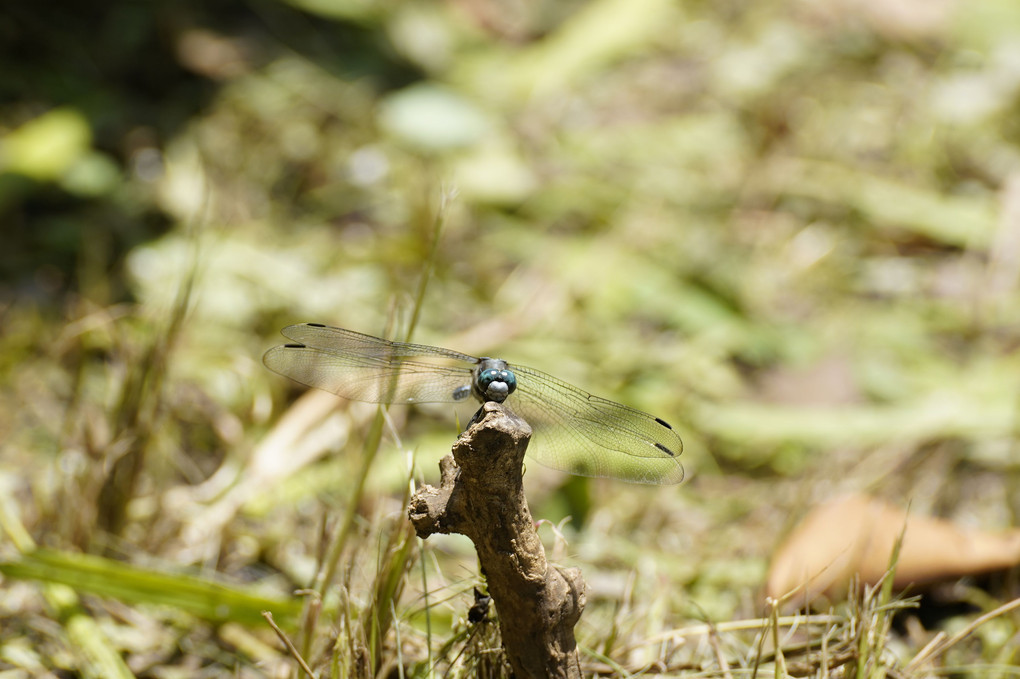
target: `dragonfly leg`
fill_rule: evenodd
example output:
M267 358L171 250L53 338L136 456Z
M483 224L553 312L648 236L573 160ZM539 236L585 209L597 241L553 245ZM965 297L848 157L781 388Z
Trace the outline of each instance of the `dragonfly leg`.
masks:
M465 431L478 422L483 418L484 414L484 403L474 414L465 427Z

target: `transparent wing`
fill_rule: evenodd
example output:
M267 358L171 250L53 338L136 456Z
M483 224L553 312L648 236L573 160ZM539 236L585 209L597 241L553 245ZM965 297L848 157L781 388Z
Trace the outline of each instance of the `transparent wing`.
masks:
M272 348L264 356L263 363L273 371L307 385L328 391L348 399L376 403L458 402L469 398L474 366L479 360L468 355L436 347L390 341L344 329L315 324L301 324L285 327L281 333L295 343Z
M646 413L592 395L544 373L524 366L510 365L519 385L507 403L532 426L535 434L527 453L540 463L569 473L644 483L680 483L684 472L677 458L682 452L682 441L667 423ZM458 402L470 398L474 367L478 364L478 358L438 347L390 341L344 329L315 324L290 325L281 332L295 343L272 348L262 359L269 369L307 385L326 390L348 399L380 403Z
M539 463L569 473L587 476L613 478L633 482L656 484L680 483L684 473L678 458L682 451L682 442L676 432L663 420L615 402L594 396L542 372L519 365L509 365L517 377L517 390L506 400L510 407L531 425L534 433L528 452Z

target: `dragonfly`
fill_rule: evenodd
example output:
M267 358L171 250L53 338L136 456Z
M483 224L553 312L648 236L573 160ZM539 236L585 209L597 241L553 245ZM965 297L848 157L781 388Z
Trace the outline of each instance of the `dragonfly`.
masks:
M681 482L685 473L678 459L683 448L679 435L665 420L589 393L538 370L495 358L476 357L440 347L394 341L314 322L288 326L280 332L292 342L271 348L262 361L271 370L305 385L331 392L346 399L381 404L456 403L470 400L503 402L530 424L534 435L526 453L539 464L572 474L650 484L672 484Z

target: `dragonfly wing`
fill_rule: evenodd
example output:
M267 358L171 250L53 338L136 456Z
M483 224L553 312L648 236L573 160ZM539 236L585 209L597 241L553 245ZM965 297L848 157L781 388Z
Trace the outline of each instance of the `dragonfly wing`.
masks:
M280 333L297 343L324 350L382 359L390 359L429 356L463 362L472 366L478 363L479 359L469 355L439 347L393 341L341 328L312 323L304 323L285 327Z
M313 324L302 324L286 327L282 333L296 343L274 347L265 354L263 361L271 370L307 385L328 391L348 399L377 403L400 403L457 402L469 397L475 358L436 347L393 342L346 330Z
M682 440L666 422L644 412L592 395L542 372L512 364L509 368L517 375L517 391L508 400L509 406L530 423L535 433L528 452L538 463L570 473L587 476L612 478L641 483L669 484L682 482L684 472L678 458L682 451Z
M522 366L509 366L517 375L518 388L507 403L531 424L536 433L528 453L538 462L570 473L645 483L678 483L684 476L678 458L683 448L679 437L666 422L645 413L589 394L540 371ZM272 348L264 357L264 363L272 370L310 386L320 388L349 399L380 403L462 402L469 396L478 358L437 347L391 341L343 329L317 324L303 324L286 327L282 333L295 343Z

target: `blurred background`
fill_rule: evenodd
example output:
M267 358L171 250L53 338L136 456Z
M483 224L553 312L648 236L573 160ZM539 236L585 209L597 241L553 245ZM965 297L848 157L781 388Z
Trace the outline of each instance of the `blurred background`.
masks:
M642 612L627 633L646 637L693 620L720 621L762 615L767 562L779 541L815 502L854 490L990 532L1016 526L1019 507L1017 433L1020 319L1020 5L1012 0L767 0L759 2L670 2L666 0L371 2L355 0L115 2L98 7L69 1L7 6L0 14L0 430L4 500L38 545L175 569L196 568L234 582L267 582L285 593L312 584L331 530L353 515L350 572L375 563L381 524L399 529L411 453L417 480L433 483L458 429L447 410L393 408L363 489L354 490L375 408L305 391L260 364L285 324L312 321L400 338L414 325L413 341L519 362L668 420L685 440L683 486L651 487L575 478L528 465L529 499L554 559L581 567L592 591L578 636L604 639L621 607ZM470 544L451 536L424 557L450 620L470 603L477 570ZM251 668L243 653L197 624L177 627L158 663ZM4 616L50 616L33 586L21 581L5 597ZM59 649L60 635L7 622L0 638ZM409 589L396 613L412 629L423 600ZM1014 595L1008 577L974 601L987 608ZM94 603L93 616L120 631L140 624ZM1014 624L988 646L993 657L1016 632Z

